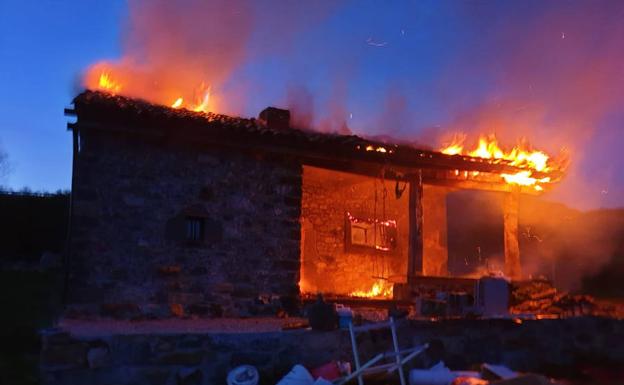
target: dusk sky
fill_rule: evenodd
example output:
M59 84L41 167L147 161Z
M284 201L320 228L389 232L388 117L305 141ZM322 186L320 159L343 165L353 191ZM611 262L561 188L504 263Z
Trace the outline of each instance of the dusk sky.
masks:
M295 119L316 129L335 131L345 124L356 134L389 136L437 147L448 134L462 131L475 141L479 134L497 133L503 144L513 144L524 136L535 146L556 154L565 146L572 161L565 180L545 197L580 209L624 206L624 81L624 1L363 1L213 1L185 0L176 2L135 0L16 1L0 0L0 149L7 153L12 171L0 184L13 189L53 190L69 188L71 176L71 136L66 130L67 119L62 111L82 88L81 78L90 65L105 59L113 63L140 63L149 72L166 64L175 70L172 78L205 72L223 102L218 112L252 117L269 104L292 109Z

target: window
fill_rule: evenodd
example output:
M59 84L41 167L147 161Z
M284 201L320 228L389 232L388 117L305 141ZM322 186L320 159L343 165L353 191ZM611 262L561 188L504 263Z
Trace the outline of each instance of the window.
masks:
M204 236L204 218L196 217L186 217L186 240L193 241L198 241L203 240Z
M349 213L346 214L346 243L347 249L358 249L362 251L368 250L372 251L391 252L396 248L397 229L395 220L383 220L368 218L356 217Z

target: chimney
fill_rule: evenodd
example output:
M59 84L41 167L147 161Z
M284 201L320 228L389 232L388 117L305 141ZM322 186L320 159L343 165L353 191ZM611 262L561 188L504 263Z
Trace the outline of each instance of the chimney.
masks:
M268 107L259 113L259 119L267 128L277 130L285 130L289 129L290 123L290 111L273 107Z

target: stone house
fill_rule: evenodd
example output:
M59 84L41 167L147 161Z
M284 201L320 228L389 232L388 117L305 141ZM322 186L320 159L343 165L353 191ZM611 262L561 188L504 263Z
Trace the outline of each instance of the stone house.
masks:
M74 99L74 108L65 112L77 119L68 125L73 135L74 148L67 295L70 316L101 314L123 317L159 317L194 315L201 317L254 315L269 311L276 300L287 309L295 307L302 293L322 292L343 295L378 290L380 295L392 285L409 285L420 276L447 276L446 217L446 193L459 189L477 189L504 193L505 259L507 273L513 277L521 276L517 232L518 193L530 191L504 183L500 173L519 171L509 164L415 148L409 145L385 143L356 136L311 132L290 127L288 110L266 108L257 119L244 119L209 113L204 114L149 104L143 101L86 90ZM373 286L384 281L384 288Z

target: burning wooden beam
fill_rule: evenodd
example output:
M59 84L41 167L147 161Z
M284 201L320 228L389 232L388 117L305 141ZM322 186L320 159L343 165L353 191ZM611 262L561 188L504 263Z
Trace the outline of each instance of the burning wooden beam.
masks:
M520 255L518 237L518 220L519 192L516 191L505 194L503 206L504 224L504 242L505 264L505 274L509 277L515 279L521 278L521 272Z
M408 278L408 282L418 275L422 275L423 271L423 205L422 200L423 194L422 173L418 172L409 182L409 238L408 261L408 269L407 274Z

